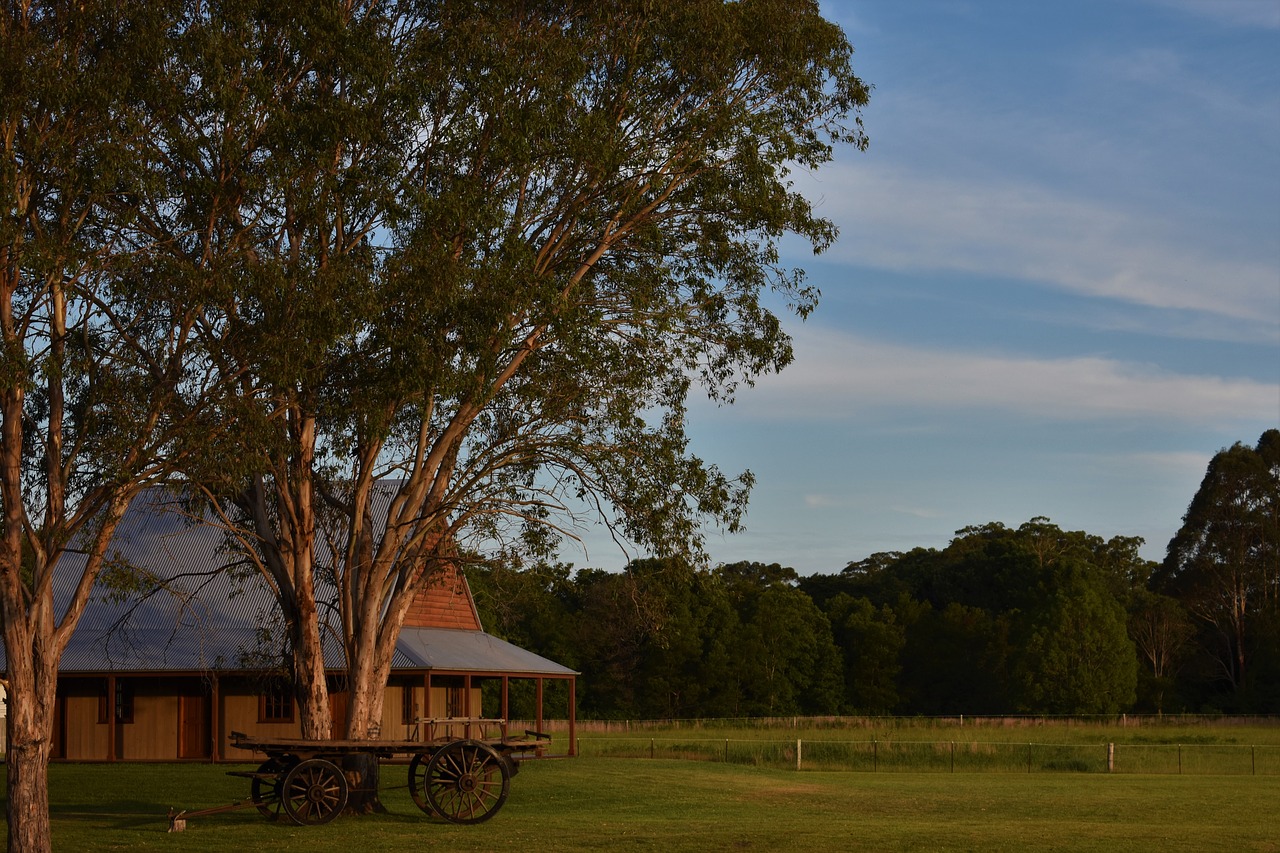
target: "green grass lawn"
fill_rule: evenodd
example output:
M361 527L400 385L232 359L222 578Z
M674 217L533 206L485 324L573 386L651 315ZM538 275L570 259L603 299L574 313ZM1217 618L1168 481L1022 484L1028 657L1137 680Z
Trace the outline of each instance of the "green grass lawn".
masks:
M776 725L760 727L694 723L633 725L627 731L616 725L588 724L579 732L579 751L585 757L695 759L788 769L796 766L796 740L802 741L803 769L896 772L1061 771L1108 772L1109 745L1116 773L1215 775L1280 775L1280 724L1237 725L1132 725L1047 721L986 722L964 726L936 724L932 721L901 718L819 725L800 719L796 728Z
M185 833L166 835L168 807L195 809L229 802L247 794L248 781L225 776L226 765L56 765L51 768L50 796L55 850L284 851L363 853L367 851L427 848L454 851L772 851L949 851L971 850L1280 851L1280 823L1275 816L1280 777L1046 773L884 773L797 771L706 762L587 758L527 763L513 781L509 802L488 824L460 827L426 818L407 796L404 767L383 767L385 815L340 818L325 827L267 823L252 809L193 819Z

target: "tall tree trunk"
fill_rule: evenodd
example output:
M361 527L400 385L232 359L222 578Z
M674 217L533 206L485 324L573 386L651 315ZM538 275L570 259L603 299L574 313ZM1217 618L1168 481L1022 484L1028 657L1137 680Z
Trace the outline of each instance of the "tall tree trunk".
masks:
M284 615L291 622L292 660L295 694L298 703L302 737L309 740L329 740L333 732L333 718L329 695L314 589L310 583L304 583L295 588L296 613ZM306 565L310 567L311 561L307 560Z
M296 692L299 699L303 738L314 740L327 740L333 737L333 724L320 626L321 622L315 595L315 548L317 524L313 476L316 434L314 406L302 406L295 401L288 409L288 428L296 447L286 467L288 473L286 483L288 510L282 524L290 529L286 537L291 547L293 601L297 613L284 615L297 620L293 626L293 665Z
M353 740L362 740L380 737L386 684L389 679L391 656L387 655L384 662L377 653L376 635L368 625L353 644L348 673L349 693L346 737ZM377 757L369 754L357 754L348 757L342 766L353 778L354 782L349 800L349 809L356 813L382 813L386 811L378 796L379 778Z
M33 631L21 615L6 613L5 626L9 681L7 729L8 747L6 762L8 839L8 850L26 853L48 853L51 847L47 774L51 750L57 673L42 653L42 643L33 643Z

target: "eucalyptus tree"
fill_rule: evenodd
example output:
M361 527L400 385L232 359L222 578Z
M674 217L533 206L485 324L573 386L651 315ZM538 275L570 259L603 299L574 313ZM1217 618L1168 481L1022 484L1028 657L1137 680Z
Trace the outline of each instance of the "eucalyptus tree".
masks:
M1150 704L1157 713L1163 713L1167 691L1174 686L1176 677L1187 656L1187 649L1196 632L1190 617L1180 603L1172 597L1144 589L1135 591L1129 605L1129 632L1143 665L1140 687L1141 699Z
M112 533L134 495L167 475L172 461L210 428L202 402L208 395L196 331L201 278L166 274L164 263L132 226L131 201L154 192L146 115L139 106L164 39L167 5L158 2L125 15L116 2L8 2L0 16L0 330L0 588L7 685L7 809L9 850L49 850L47 775L60 659L110 552Z
M1205 644L1217 666L1218 681L1237 691L1247 682L1255 640L1280 615L1280 429L1263 432L1254 448L1240 442L1215 454L1175 536L1169 542L1166 558L1153 577L1154 587L1177 598L1205 631Z
M866 146L859 115L869 90L850 68L852 47L812 2L687 0L613 4L562 1L239 5L229 0L197 26L210 70L188 94L226 89L203 119L170 130L207 151L234 139L257 180L235 210L208 211L235 223L252 222L259 236L223 312L235 345L224 351L225 369L244 379L241 467L196 471L212 495L231 497L225 523L256 556L295 626L315 623L312 556L318 536L329 546L350 684L347 735L361 738L378 719L394 646L412 599L460 554L516 549L544 555L591 517L654 554L698 559L703 523L738 529L751 477L727 475L690 452L684 426L687 396L695 388L724 403L760 373L782 369L792 354L774 303L807 316L818 295L779 255L782 235L797 234L821 251L836 232L793 187L788 170L820 167L839 143ZM319 643L298 633L294 650L305 733L327 735Z
M238 391L220 402L227 440L207 442L203 454L185 459L184 472L194 490L203 493L240 554L257 567L281 606L304 737L330 738L332 729L322 634L326 604L315 579L344 579L345 516L353 550L371 542L365 531L375 484L350 482L348 425L357 408L386 400L365 385L378 370L394 375L381 352L368 352L380 324L396 311L376 242L406 171L404 155L414 129L398 108L393 49L407 22L387 15L379 3L269 3L250 0L187 4L168 41L160 91L150 106L166 189L139 217L149 235L189 265L210 257L220 272L216 296L199 327L222 379ZM342 504L339 494L363 504Z

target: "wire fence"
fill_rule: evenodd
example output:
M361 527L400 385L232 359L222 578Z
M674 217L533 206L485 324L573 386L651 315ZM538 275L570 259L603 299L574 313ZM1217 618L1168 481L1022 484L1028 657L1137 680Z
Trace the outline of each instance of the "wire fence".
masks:
M636 719L578 719L575 724L579 732L624 735L639 732L676 730L697 732L706 730L735 729L746 731L813 730L879 730L887 728L917 730L966 728L1007 730L1011 729L1076 728L1100 727L1144 729L1196 728L1217 730L1225 728L1237 729L1250 726L1280 728L1280 715L1188 714L1028 715L957 715L913 716L838 715L814 716ZM567 724L565 720L545 720L545 725L563 730Z
M802 770L841 770L871 772L1063 772L1208 775L1280 775L1280 746L1227 744L1130 744L1124 743L1064 744L1023 742L789 739L785 740L717 738L596 737L578 738L577 755L610 758L684 759Z

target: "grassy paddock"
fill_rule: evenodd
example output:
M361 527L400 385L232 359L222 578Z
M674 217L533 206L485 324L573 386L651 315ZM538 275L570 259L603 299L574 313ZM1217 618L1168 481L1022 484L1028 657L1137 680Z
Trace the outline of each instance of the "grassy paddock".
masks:
M683 759L787 769L875 772L1068 772L1280 776L1280 745L1185 743L1128 743L1122 742L1060 743L1042 741L914 741L895 738L852 741L827 738L765 739L708 738L647 736L581 738L578 751L585 757L646 759Z
M414 807L404 786L404 767L383 767L383 798L389 814L341 818L322 828L264 822L252 809L193 819L184 834L167 835L165 813L170 806L197 808L225 803L247 793L247 780L225 777L226 765L56 765L50 769L54 849L70 851L149 850L179 851L274 850L336 851L431 848L455 851L542 851L631 850L682 851L778 850L835 851L965 850L1196 851L1210 849L1277 851L1274 804L1280 793L1280 777L981 773L893 773L803 772L720 763L587 758L526 764L513 783L509 802L491 822L470 828L429 820Z
M1171 717L1123 717L1092 721L1055 718L951 718L782 718L769 721L741 720L641 722L633 721L594 721L578 724L578 748L583 756L626 758L678 758L783 769L796 767L799 740L801 768L878 772L1099 772L1186 775L1280 775L1280 722L1273 718L1223 719Z
M957 732L987 740L1027 740L1029 732L1049 731L1073 738L1093 738L1099 733L1122 734L1137 739L1200 738L1233 738L1240 732L1251 732L1272 744L1280 744L1280 716L1134 715L1110 715L1098 717L1015 716L981 717L959 715L942 717L848 716L689 719L683 720L577 720L577 731L583 737L633 735L669 732L728 734L739 738L776 737L781 733L798 732L809 738L825 735L840 738L852 733L913 735L930 739L952 739ZM562 720L548 720L542 724L551 731L564 732L568 724ZM530 721L511 721L512 728L531 728L535 724Z

